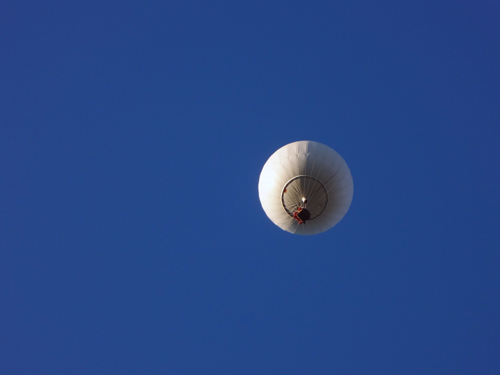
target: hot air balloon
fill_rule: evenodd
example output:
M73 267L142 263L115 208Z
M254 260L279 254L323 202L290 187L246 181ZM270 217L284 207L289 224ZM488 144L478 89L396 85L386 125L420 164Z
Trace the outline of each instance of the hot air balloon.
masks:
M286 145L276 151L266 162L261 172L258 187L260 200L263 208L269 219L282 229L291 233L303 235L311 235L323 232L333 227L342 219L349 209L353 195L353 183L351 173L344 159L335 151L326 145L312 141L298 141Z

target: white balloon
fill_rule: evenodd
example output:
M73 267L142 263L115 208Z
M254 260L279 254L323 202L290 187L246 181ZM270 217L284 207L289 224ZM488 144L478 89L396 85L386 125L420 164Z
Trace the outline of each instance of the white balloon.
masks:
M310 235L321 233L331 228L341 220L349 209L353 195L353 183L351 173L345 161L336 151L321 143L310 141L297 141L284 146L275 152L266 162L261 172L258 186L260 201L265 212L272 222L284 230L295 234ZM305 219L298 214L301 210L307 211Z

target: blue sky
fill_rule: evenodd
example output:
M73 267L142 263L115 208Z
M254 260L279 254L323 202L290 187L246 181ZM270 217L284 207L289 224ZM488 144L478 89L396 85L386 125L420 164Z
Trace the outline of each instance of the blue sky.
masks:
M4 3L0 9L0 171L1 175L0 214L0 370L1 374L499 374L500 370L499 179L500 63L500 1L456 1L302 2L156 1L134 2L92 1L73 3L58 1ZM261 168L273 151L290 142L307 139L327 144L343 155L354 177L354 198L350 211L333 230L311 237L294 236L279 229L265 216L258 199L257 184Z

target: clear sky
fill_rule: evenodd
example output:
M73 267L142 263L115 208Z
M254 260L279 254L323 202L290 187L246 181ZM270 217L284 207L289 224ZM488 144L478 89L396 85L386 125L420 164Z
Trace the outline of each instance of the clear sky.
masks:
M0 11L0 374L268 374L272 375L319 374L500 374L500 236L499 232L500 50L500 0L367 1L48 1L4 1ZM262 166L276 149L296 140L313 140L329 145L341 154L353 172L354 200L345 218L330 231L311 237L294 236L276 227L265 215L258 200L257 183Z

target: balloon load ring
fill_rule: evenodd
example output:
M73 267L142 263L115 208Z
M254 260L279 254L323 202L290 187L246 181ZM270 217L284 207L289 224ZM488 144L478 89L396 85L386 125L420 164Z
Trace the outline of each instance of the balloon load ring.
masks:
M318 179L312 176L306 175L300 175L292 178L286 183L282 190L281 199L283 207L287 213L301 224L304 224L306 221L313 220L321 215L328 206L328 193L323 183Z

